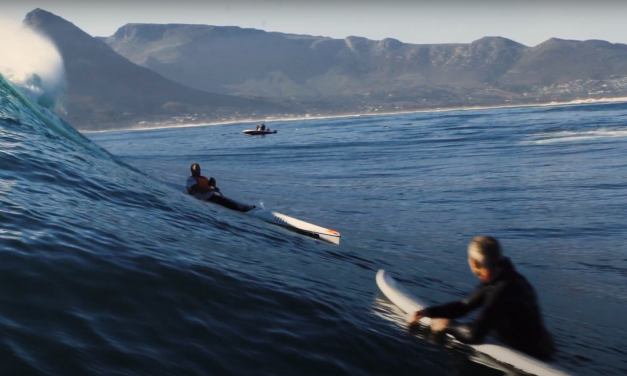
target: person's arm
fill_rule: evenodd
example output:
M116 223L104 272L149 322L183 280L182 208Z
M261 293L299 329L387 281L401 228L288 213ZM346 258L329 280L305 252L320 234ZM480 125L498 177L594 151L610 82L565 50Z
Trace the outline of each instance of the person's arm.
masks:
M186 187L188 194L192 195L196 193L197 193L198 184L197 184L196 180L190 177L190 178L187 179L186 183Z
M462 301L457 301L444 304L423 309L419 312L422 317L456 319L464 316L481 305L484 299L484 290L482 287L478 287L472 294Z
M465 323L449 322L446 328L446 332L454 336L459 341L463 343L472 344L481 343L485 338L493 326L494 322L498 319L498 315L503 313L499 306L503 300L501 299L507 284L503 283L502 285L496 287L488 299L485 308L472 323Z
M210 190L216 192L220 192L220 190L216 185L216 179L212 177L209 180Z

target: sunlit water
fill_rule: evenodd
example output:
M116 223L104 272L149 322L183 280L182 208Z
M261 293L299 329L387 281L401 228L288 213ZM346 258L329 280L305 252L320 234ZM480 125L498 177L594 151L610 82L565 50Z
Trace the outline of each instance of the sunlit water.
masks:
M560 346L558 365L576 375L621 375L627 372L627 298L623 290L627 283L627 156L627 104L491 110L266 123L280 133L260 138L241 134L251 124L130 132L92 133L87 136L122 161L117 160L77 137L64 136L31 113L20 100L3 88L0 94L0 242L1 246L0 301L0 374L117 375L410 375L495 374L493 370L472 363L465 353L414 336L393 320L396 314L383 301L374 282L377 269L386 268L417 295L433 303L462 297L477 283L466 266L465 245L476 234L490 234L499 238L517 267L537 287L547 325ZM200 163L205 175L215 177L224 195L342 232L342 244L336 248L214 205L197 201L180 192L191 163Z

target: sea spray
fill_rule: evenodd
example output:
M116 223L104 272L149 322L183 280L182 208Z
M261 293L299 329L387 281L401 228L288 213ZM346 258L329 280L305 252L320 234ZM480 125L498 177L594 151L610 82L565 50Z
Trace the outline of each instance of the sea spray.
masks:
M35 31L12 21L0 18L0 87L17 99L42 121L47 125L47 130L73 141L97 153L120 162L117 158L111 156L80 133L56 114L65 113L63 102L66 86L65 75L62 58L53 43Z
M0 73L34 103L51 110L64 113L63 100L65 88L65 76L62 58L53 43L35 31L12 21L0 18Z
M38 75L47 87L63 84L64 78L63 60L53 43L33 30L12 21L0 18L0 50L2 54L0 58L0 72L12 82L18 84L22 83L27 84L34 74Z

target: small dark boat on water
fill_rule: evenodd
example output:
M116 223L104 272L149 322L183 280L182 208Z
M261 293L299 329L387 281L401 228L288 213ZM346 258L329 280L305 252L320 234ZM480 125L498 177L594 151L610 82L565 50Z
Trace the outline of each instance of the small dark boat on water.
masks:
M263 131L257 130L245 130L242 132L248 135L260 135L275 134L278 132L275 130L270 131L270 130Z
M272 134L276 134L277 132L276 130L272 131L268 128L268 130L264 124L257 126L255 130L245 130L242 132L248 135L261 135Z

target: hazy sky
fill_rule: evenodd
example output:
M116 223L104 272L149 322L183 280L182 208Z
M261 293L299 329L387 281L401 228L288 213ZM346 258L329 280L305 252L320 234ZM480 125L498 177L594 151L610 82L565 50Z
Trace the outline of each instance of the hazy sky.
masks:
M21 22L27 12L39 7L65 18L93 36L109 36L126 23L186 23L248 27L266 30L342 38L353 35L377 40L390 37L409 43L467 43L485 36L502 36L530 46L536 45L552 37L581 40L598 39L627 44L627 0L550 0L546 1L534 0L413 0L366 1L348 0L284 0L280 1L260 0L253 1L169 0L148 1L134 0L79 0L0 0L0 15Z

